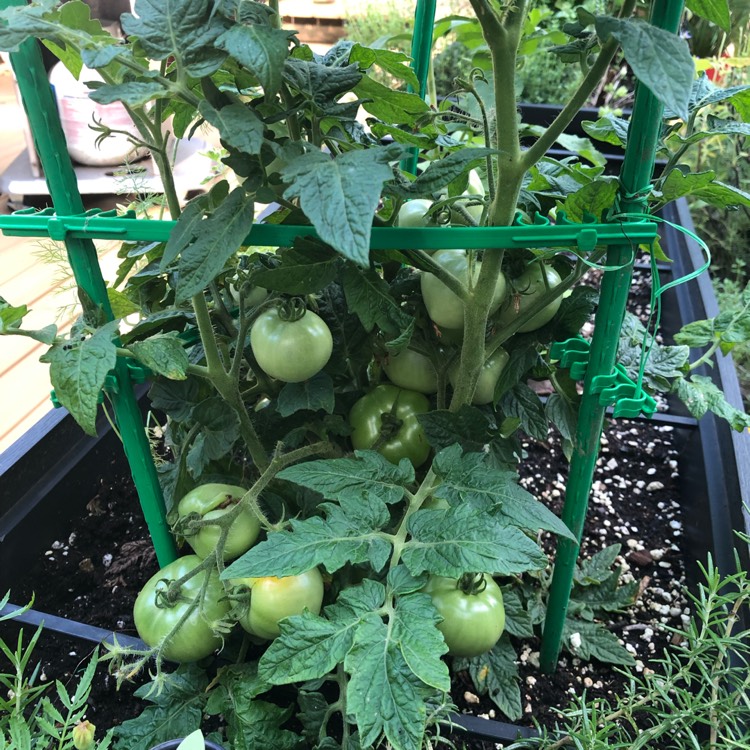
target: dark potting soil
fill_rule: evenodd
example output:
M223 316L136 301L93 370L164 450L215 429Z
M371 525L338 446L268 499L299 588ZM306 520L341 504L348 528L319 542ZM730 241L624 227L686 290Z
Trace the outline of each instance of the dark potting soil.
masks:
M589 556L614 542L623 545L617 562L625 569L623 580L639 579L643 589L637 604L621 615L613 616L608 625L636 658L636 670L648 669L649 660L661 656L670 636L658 630L660 623L679 627L687 611L681 592L684 581L684 567L679 545L681 529L676 481L677 436L671 427L643 422L620 422L610 425L604 439L585 532L583 554ZM13 591L13 602L20 603L35 597L35 609L135 636L131 607L140 587L158 568L133 488L128 476L106 483L61 538L53 542L34 568L27 573ZM624 679L609 666L563 654L555 675L541 675L538 668L539 641L524 643L519 651L524 718L518 723L530 726L534 720L551 727L557 717L555 711L584 690L592 697L611 697L621 690ZM522 466L522 484L533 494L560 512L568 468L555 437L544 443L526 443L528 458ZM91 693L89 719L103 730L140 713L144 703L132 697L132 684L116 691L114 678L101 668ZM70 682L93 649L90 644L46 633L37 646L34 657L41 662L41 679ZM460 711L484 717L505 720L487 696L478 696L467 673L458 673L453 679L453 697ZM0 625L0 634L7 642L18 626L6 622ZM477 743L473 748L494 747L493 743Z

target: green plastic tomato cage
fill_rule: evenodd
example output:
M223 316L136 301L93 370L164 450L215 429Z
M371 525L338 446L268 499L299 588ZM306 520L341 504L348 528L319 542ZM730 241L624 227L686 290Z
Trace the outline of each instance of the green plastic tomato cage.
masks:
M414 248L572 248L584 258L600 246L608 249L592 343L577 338L554 344L550 354L584 384L562 518L577 540L559 540L541 651L541 669L550 672L556 667L571 588L607 408L612 405L614 416L652 415L656 404L630 380L615 359L633 271L636 247L654 242L658 228L647 214L644 196L652 176L663 107L648 89L638 84L620 181L615 215L628 219L607 221L606 217L585 216L582 222L573 222L560 212L554 223L540 215L527 224L519 214L511 227L453 228L372 228L371 250ZM10 58L54 208L40 211L24 210L0 218L0 228L5 235L47 237L64 242L77 285L90 305L114 319L92 239L120 239L124 241L167 241L175 221L136 220L133 215L113 212L85 211L37 42L28 39ZM165 518L165 506L139 407L134 396L132 368L120 359L108 380L107 392L160 566L174 560L177 551ZM436 0L417 0L412 48L413 64L423 97L430 63ZM247 241L256 246L286 246L299 236L316 234L311 226L255 225ZM650 24L676 34L684 0L654 2ZM0 9L25 4L25 0L0 0ZM414 172L417 157L414 152L404 166Z

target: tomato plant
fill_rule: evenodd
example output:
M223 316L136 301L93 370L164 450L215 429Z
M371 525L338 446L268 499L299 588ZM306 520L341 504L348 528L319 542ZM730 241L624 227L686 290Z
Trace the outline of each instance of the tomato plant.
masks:
M317 568L313 568L295 576L234 579L232 583L246 586L250 591L250 601L248 610L239 620L240 624L247 632L261 638L271 640L280 634L279 621L293 615L298 615L307 610L316 615L320 613L324 594L323 578Z
M207 569L184 580L202 561L195 555L186 555L164 567L145 583L136 600L133 615L138 634L147 645L158 648L162 658L177 662L192 662L205 658L221 646L222 640L215 629L230 610L223 586L216 571Z
M430 595L434 604L443 620L437 625L445 640L449 654L462 657L476 657L493 648L502 635L505 625L505 613L502 594L499 586L490 576L469 574L459 579L440 577L432 577L423 590Z
M120 266L106 293L135 320L131 328L106 319L106 304L89 302L69 333L21 328L25 309L0 301L0 334L27 336L44 344L57 399L94 435L101 393L118 360L135 360L154 374L150 394L160 438L158 472L167 506L196 550L147 584L136 605L137 626L154 653L128 656L119 673L130 675L156 655L156 680L162 685L161 659L196 660L216 649L221 632L240 662L205 678L216 713L242 712L225 727L227 745L293 747L302 742L285 723L292 710L319 746L422 750L429 723L443 721L451 682L445 649L469 659L467 670L521 701L513 665L513 638L502 637L500 584L510 613L533 630L545 600L537 585L550 560L537 542L541 529L574 541L566 525L517 481L524 441L547 441L549 428L578 441L578 387L550 356L551 343L576 336L595 310L596 291L583 283L590 267L603 261L601 246L540 247L545 238L480 249L371 248L372 232L435 223L507 226L538 211L577 222L619 210L618 189L589 140L564 138L575 107L568 107L547 127L528 128L519 121L513 68L519 55L534 54L544 38L528 2L470 1L476 17L450 21L450 34L466 31L477 61L496 68L458 79L449 105L423 101L407 55L343 41L321 56L282 28L276 2L173 0L165 6L141 0L122 19L125 40L114 39L79 4L37 0L0 11L0 48L14 49L33 36L51 44L75 71L84 63L97 68L103 80L90 96L98 103L124 102L160 173L173 226L157 240L127 241L119 251ZM669 110L659 145L665 169L637 193L654 211L670 199L695 192L702 200L748 206L746 193L684 169L684 152L716 126L715 104L732 112L720 131L744 133L748 114L743 91L725 91L694 77L686 42L633 18L635 1L624 0L610 16L601 2L595 15L581 9L554 37L555 53L589 71L574 98L579 103L595 90L619 46L634 72ZM744 430L750 421L692 371L706 360L691 357L689 346L728 351L748 318L740 315L729 327L709 322L683 332L680 345L655 352L643 383L682 396L696 415L710 407ZM216 160L205 192L182 204L174 185L172 137L190 139L205 126L218 130ZM604 625L607 609L591 596L573 613L585 621L592 654L626 663L630 657ZM236 613L218 579L251 578L250 629L271 642L248 651L242 633L229 627ZM608 115L585 126L591 138L620 143L629 139L628 122ZM626 317L622 345L637 363L645 333ZM628 604L613 572L600 589L609 606ZM281 245L260 251L257 204ZM548 375L554 391L544 403L527 382ZM561 138L582 152L559 161L549 150ZM282 708L263 689L288 684ZM400 166L415 151L422 168L416 176ZM321 610L320 570L326 573L330 603ZM242 290L242 305L229 299L235 278ZM445 234L474 230L451 226L423 231ZM711 12L712 3L693 4L692 12ZM545 257L521 272L532 252ZM223 498L243 495L241 507ZM384 70L393 86L378 82Z
M356 450L374 449L394 464L407 457L416 468L425 462L430 452L430 445L416 416L429 410L429 403L423 394L389 385L379 385L356 402L350 412L349 421L352 428L351 441Z
M208 483L197 487L186 494L178 503L177 510L180 530L197 556L203 559L214 552L222 530L220 525L209 523L222 518L232 511L247 491L242 487L217 483ZM232 560L247 551L257 538L260 530L260 523L250 508L243 507L239 514L231 521L223 547L223 560ZM193 518L198 521L198 527L190 529L189 521Z

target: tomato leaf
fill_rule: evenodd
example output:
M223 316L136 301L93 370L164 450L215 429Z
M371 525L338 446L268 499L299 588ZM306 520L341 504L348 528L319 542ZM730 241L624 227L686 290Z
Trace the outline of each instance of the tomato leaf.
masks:
M565 621L563 631L563 640L568 650L576 656L585 660L595 658L602 662L627 666L635 664L635 659L624 647L618 643L616 636L603 626L597 623L580 619L573 619L569 617Z
M519 383L527 372L538 363L540 359L536 343L531 336L520 340L518 345L509 350L509 360L501 372L495 387L494 399L496 403L503 394Z
M134 342L129 348L140 362L157 374L173 380L183 380L187 378L188 357L182 341L175 334L157 334L143 341Z
M82 342L73 340L55 345L41 357L40 361L50 364L50 377L58 400L89 435L96 435L96 419L99 398L107 376L116 364L116 347L112 340L116 334L118 321L111 321L100 328Z
M620 42L625 57L639 81L648 87L651 92L665 107L665 114L688 120L688 106L694 75L694 63L686 41L669 32L641 21L602 16L597 16L595 24L598 36L605 42L612 36Z
M465 505L446 510L419 510L409 520L409 532L413 537L404 544L402 560L413 576L423 572L456 578L468 571L483 571L491 574L512 575L526 571L545 567L548 561L538 546L516 527L505 525L476 512L473 508Z
M700 419L709 411L726 420L734 430L741 432L750 427L750 416L730 404L721 390L713 383L709 377L693 374L690 379L682 378L677 379L673 384L672 391L687 407L690 412L696 419Z
M145 684L136 691L136 695L151 703L135 718L127 720L113 729L119 744L133 750L148 750L158 744L172 740L176 737L185 737L201 726L203 709L206 699L206 689L208 685L208 678L206 672L193 664L179 666L176 672L168 676L166 680L161 676L160 689L156 691L154 683Z
M410 327L411 320L401 309L395 299L391 296L388 284L374 271L365 271L348 265L344 270L342 281L348 308L357 315L365 330L369 332L376 327L390 336L397 336Z
M489 441L494 437L487 415L476 407L464 405L456 413L445 410L436 410L423 414L418 414L418 419L424 430L428 441L433 448L440 450L458 444L467 452L480 452Z
M585 323L589 321L599 301L598 291L590 287L581 285L574 288L571 294L563 299L557 313L551 322L550 326L554 340L561 341L578 334Z
M223 269L226 262L239 248L244 242L252 226L254 215L254 203L241 187L235 189L221 205L208 218L203 220L195 229L200 233L190 244L181 251L178 267L178 275L175 299L177 304L187 301L192 296L202 291Z
M363 101L362 108L382 121L406 125L416 130L417 121L420 116L429 111L429 107L423 99L416 94L392 89L368 77L364 77L353 90Z
M442 481L434 493L435 497L445 499L452 507L470 506L481 513L490 514L502 523L516 526L535 533L540 529L548 530L570 539L574 538L564 523L551 511L518 484L518 477L514 472L495 469L484 465L485 458L482 453L468 453L460 456L461 448L457 445L440 452L433 461L433 469Z
M455 667L460 670L468 669L479 695L489 695L495 704L506 717L512 721L520 719L522 715L521 694L519 686L518 658L508 636L503 636L491 651L474 658L458 660Z
M517 417L520 421L520 429L530 437L542 441L546 440L549 426L542 401L536 393L525 383L518 383L506 392L499 401L498 405L506 416Z
M355 718L359 731L361 744L366 747L373 746L383 733L396 750L418 750L422 749L426 719L426 707L420 695L420 690L424 685L411 671L391 630L378 615L373 614L363 621L357 631L354 644L345 658L344 665L350 677L347 693L347 709Z
M311 294L319 291L335 280L342 262L341 258L329 248L318 241L312 241L308 238L297 238L294 248L284 249L276 253L276 258L280 260L279 265L272 268L263 268L252 272L250 279L252 284L271 290L279 291L289 294Z
M218 130L223 141L244 154L259 154L264 142L263 134L264 128L264 123L252 109L242 104L233 104L217 109L203 99L199 107L199 113L204 119Z
M229 54L256 77L268 97L273 97L281 88L284 65L289 53L289 45L294 36L292 32L265 25L255 24L253 25L234 25L217 38L215 45Z
M606 115L595 121L583 121L581 125L584 131L593 138L613 145L626 147L630 122L612 115Z
M350 63L358 62L362 68L368 68L375 65L397 78L403 80L413 88L417 89L419 85L415 72L409 65L411 58L402 52L384 49L366 47L355 43L351 48L348 59Z
M191 416L196 425L200 425L200 431L190 447L187 458L188 467L193 477L198 477L210 461L222 458L228 453L239 437L239 418L229 404L218 397L211 397L197 404L192 411Z
M718 26L724 31L729 33L731 29L731 24L730 9L728 0L686 0L686 7L699 16Z
M279 394L277 404L277 410L282 417L287 417L301 410L315 411L322 410L329 414L333 412L335 405L335 397L332 380L326 373L321 372L307 380L299 383L286 383Z
M402 146L395 145L348 152L333 158L318 151L308 152L281 170L283 178L291 183L283 195L288 199L299 198L302 210L311 221L322 240L328 243L343 255L361 266L368 266L371 227L379 202L383 184L394 176L390 163L402 156Z
M391 555L391 544L372 528L362 523L360 518L350 519L340 507L328 503L323 506L327 518L314 517L301 521L294 519L290 520L291 530L271 533L266 540L256 545L227 568L221 576L224 578L297 575L319 565L323 565L330 574L350 563L369 563L377 572L384 567ZM384 526L388 520L388 513L380 516Z
M534 638L534 633L533 622L530 614L524 606L523 601L517 589L510 587L503 588L503 601L506 617L505 630L510 634L520 638Z
M153 383L149 391L149 398L153 408L163 412L173 420L180 422L188 420L194 407L202 401L203 397L198 379L190 378L184 381L157 381Z
M301 463L283 470L277 476L282 479L319 492L328 500L348 500L354 503L366 504L371 495L389 504L397 503L403 499L406 487L413 483L415 478L413 466L406 458L397 466L392 464L375 451L359 451L356 458L347 458L312 461Z
M564 210L568 218L575 222L583 222L585 215L590 214L601 220L603 214L613 206L618 188L618 183L615 178L601 177L585 185L570 195L562 202L558 202L558 210Z
M357 64L330 67L315 61L297 59L293 57L286 60L282 70L284 80L294 89L304 96L318 113L324 113L335 104L337 98L354 88L363 77Z
M559 393L554 393L549 396L545 405L545 410L546 418L556 427L563 439L568 440L572 440L574 436L578 417L577 409L572 405L568 399L563 397Z
M470 167L489 156L497 153L496 149L486 148L472 148L468 147L448 154L437 161L433 161L425 171L419 175L415 181L408 186L399 186L395 191L407 198L422 197L430 197L467 172Z
M194 78L212 75L216 71L226 57L225 53L214 46L216 40L226 27L225 22L217 16L211 14L212 4L209 0L137 0L136 15L126 13L121 16L121 26L127 35L136 37L148 56L156 61L174 57L178 65Z
M271 644L261 658L259 665L259 673L266 682L276 685L315 679L325 676L344 660L353 643L356 630L364 619L382 606L385 598L385 590L382 584L366 578L361 584L343 589L335 603L325 608L325 617L315 615L308 611L285 619L280 624L281 634Z
M131 107L140 107L155 99L168 97L171 93L160 81L144 80L142 81L130 81L119 84L107 85L98 85L89 93L89 97L94 101L104 105L119 101Z

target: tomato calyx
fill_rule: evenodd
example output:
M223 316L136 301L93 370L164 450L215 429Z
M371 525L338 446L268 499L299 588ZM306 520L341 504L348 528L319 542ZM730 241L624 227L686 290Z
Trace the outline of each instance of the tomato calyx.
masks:
M467 595L478 595L484 592L487 588L487 581L485 577L482 573L464 573L457 581L456 588L460 590Z
M278 304L277 310L279 318L285 322L295 322L302 319L307 312L307 307L303 298L299 297L294 297L290 299L284 300Z
M403 421L396 416L395 410L396 404L394 406L391 412L387 412L381 415L381 427L379 436L373 445L371 449L376 451L381 448L396 436L403 425Z
M181 602L187 603L192 602L192 598L185 596L182 592L182 580L175 579L163 578L158 581L154 596L154 605L160 609L171 609Z

